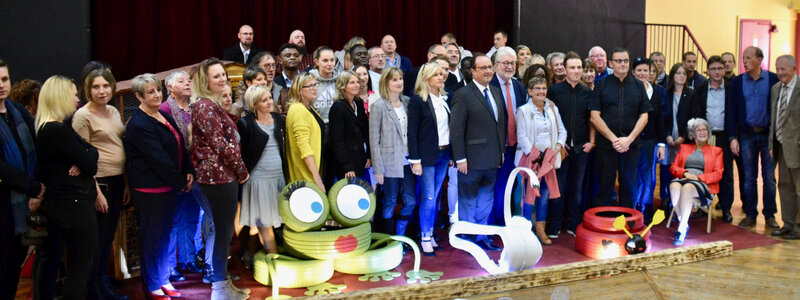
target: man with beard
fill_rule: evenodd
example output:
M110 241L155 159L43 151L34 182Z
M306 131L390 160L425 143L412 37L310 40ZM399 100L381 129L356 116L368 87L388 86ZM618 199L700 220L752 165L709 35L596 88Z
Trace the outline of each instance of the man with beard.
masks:
M311 55L308 54L306 42L304 33L301 30L297 29L290 34L288 43L297 45L301 54L301 58L297 68L301 71L308 70L312 66L313 62Z
M245 24L240 27L237 36L240 42L230 48L226 48L223 54L223 60L233 61L245 64L249 63L251 58L260 52L264 51L263 49L253 46L254 33L252 27Z
M384 51L378 46L375 46L369 49L369 75L371 82L371 86L373 91L378 91L381 74L386 64Z
M697 55L693 52L685 52L682 57L682 62L688 74L686 86L687 86L693 89L702 85L706 85L707 80L705 77L697 72L696 69L698 63L698 59Z
M288 89L291 87L292 82L298 73L298 66L302 57L301 50L296 44L283 44L278 51L278 62L282 70L280 75L275 78L274 82Z

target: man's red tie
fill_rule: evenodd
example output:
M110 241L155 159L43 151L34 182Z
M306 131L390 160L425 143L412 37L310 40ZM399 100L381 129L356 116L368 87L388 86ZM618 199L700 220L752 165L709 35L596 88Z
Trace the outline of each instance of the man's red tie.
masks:
M506 105L508 117L507 128L507 137L508 145L512 146L517 144L516 125L514 111L514 104L512 101L510 87L510 80L505 82L506 98Z

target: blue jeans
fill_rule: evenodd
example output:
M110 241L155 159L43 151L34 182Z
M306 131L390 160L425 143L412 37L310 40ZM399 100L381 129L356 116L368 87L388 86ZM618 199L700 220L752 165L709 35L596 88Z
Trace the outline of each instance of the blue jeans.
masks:
M494 189L497 173L497 169L488 169L486 170L470 170L465 174L458 172L459 199L458 202L458 212L459 220L479 224L486 225L491 212L494 196ZM476 236L476 242L487 238L483 235Z
M762 213L766 219L772 218L777 211L776 200L776 190L775 165L772 159L769 155L768 133L754 134L743 132L739 138L740 148L744 172L744 196L742 197L743 209L748 218L755 219L758 215L757 207L758 201L757 187L758 171L758 161L760 156L761 161L762 191L762 197L763 206Z
M419 212L420 222L420 231L423 238L432 236L436 212L436 201L441 190L442 184L448 168L450 160L449 148L447 149L438 151L437 159L434 166L422 166L422 175L419 176L421 195Z
M385 219L389 219L393 217L394 212L397 201L398 192L402 190L402 206L399 212L401 216L410 216L413 212L414 207L416 203L416 177L411 172L410 165L406 165L404 168L405 177L400 178L385 177L383 185L382 184L384 195L383 201L382 216Z
M651 140L643 140L637 165L638 177L638 187L636 200L634 204L634 208L644 213L645 207L649 205L651 206L654 198L655 176L655 163L657 159L657 141L653 139Z
M208 201L200 189L196 181L189 192L177 192L176 200L176 207L172 230L170 234L169 255L169 265L174 268L177 263L187 264L194 261L194 255L204 248L203 237L203 232L205 235L206 245L213 245L214 239L213 224ZM206 247L204 261L210 265L213 251L210 247Z
M515 147L506 146L504 154L504 162L501 167L497 171L497 177L494 192L494 199L492 211L488 221L491 224L502 226L505 224L504 215L504 199L507 182L509 179L510 174L515 167L514 163L515 151Z
M456 166L448 168L448 187L447 191L448 201L448 216L452 219L453 214L456 213L457 208L458 196L458 171Z
M532 220L532 216L534 209L536 212L536 221L547 221L548 203L550 201L549 196L550 194L547 185L544 180L541 180L539 190L540 196L536 197L535 204L531 205L523 202L523 210L522 215L528 220Z
M587 161L589 154L584 152L579 148L573 148L576 153L571 153L568 157L562 160L560 169L556 170L561 198L557 199L552 199L549 204L548 219L549 232L554 233L562 228L562 218L566 217L566 228L574 232L577 228L578 224L582 222L583 208L582 204L583 200L583 189L584 181L587 165Z
M638 184L637 173L637 164L639 156L639 148L632 146L627 152L619 153L611 148L598 147L596 150L599 188L597 197L594 206L612 206L616 205L613 196L618 172L619 174L619 181L618 206L633 208L633 201L637 196Z

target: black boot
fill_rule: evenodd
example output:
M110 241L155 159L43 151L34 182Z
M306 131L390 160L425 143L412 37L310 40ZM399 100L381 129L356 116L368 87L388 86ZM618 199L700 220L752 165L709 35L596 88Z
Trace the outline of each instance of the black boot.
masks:
M119 294L117 290L113 287L110 280L108 276L101 276L98 280L100 284L101 289L100 290L102 297L101 299L116 300L128 300L130 296L123 294Z

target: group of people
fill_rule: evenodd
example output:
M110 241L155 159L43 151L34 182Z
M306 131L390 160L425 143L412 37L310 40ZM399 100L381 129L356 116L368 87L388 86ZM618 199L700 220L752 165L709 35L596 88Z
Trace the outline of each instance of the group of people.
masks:
M182 296L170 282L183 278L179 271L202 272L212 288L211 299L247 299L251 291L236 287L227 268L230 242L239 233L243 258L260 249L277 254L282 220L277 208L279 194L287 183L304 180L326 191L339 179L361 178L372 183L380 200L372 228L390 234L418 236L423 253L433 257L440 248L434 229L449 220L502 225L507 181L520 180L511 188L514 213L533 221L535 235L547 246L564 231L573 235L587 207L616 205L636 208L652 218L656 167L661 166L662 207L674 209L680 223L673 244L684 244L690 216L706 209L717 194L724 222L732 222L733 184L732 163L739 168L744 217L738 226L754 227L758 200L755 182L760 157L764 192L762 213L774 236L798 239L799 150L796 60L787 54L776 59L777 75L761 68L762 50L749 46L741 56L747 73L735 76L733 54L708 57L708 78L695 72L698 56L690 51L667 71L663 53L633 59L626 49L614 48L608 57L600 46L591 48L585 60L574 52L537 55L526 46L507 47L507 34L497 31L489 54L466 51L449 32L428 49L427 62L417 66L396 52L397 42L391 34L383 37L379 46L367 48L364 38L354 37L339 52L323 45L308 53L303 32L296 29L274 55L253 46L253 28L245 24L238 31L239 43L225 50L223 59L247 64L241 83L232 89L222 61L215 58L204 59L189 72L174 71L163 81L151 73L135 76L130 86L140 104L124 122L112 103L117 85L110 66L95 61L87 65L79 82L53 75L42 85L26 79L11 89L8 65L0 60L0 137L2 144L0 182L1 292L13 297L26 248L22 243L28 213L41 213L47 218L47 239L35 250L34 291L37 299L52 299L57 293L56 279L64 250L69 260L60 294L66 298L123 299L108 280L109 255L121 208L131 201L139 218L143 292L154 300ZM508 178L515 167L533 168L540 182L538 189L523 188L524 177ZM775 221L775 161L779 167L783 228ZM473 241L489 252L500 250L488 236L471 236Z

